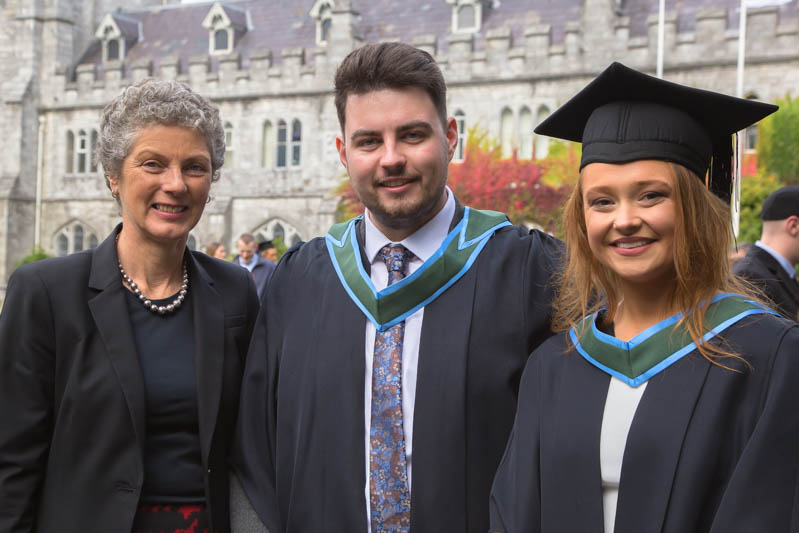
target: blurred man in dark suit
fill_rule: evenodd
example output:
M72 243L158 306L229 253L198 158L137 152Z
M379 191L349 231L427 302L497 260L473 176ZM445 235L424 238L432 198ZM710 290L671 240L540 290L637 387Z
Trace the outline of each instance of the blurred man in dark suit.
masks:
M799 262L799 186L787 186L773 192L764 201L760 215L763 221L763 229L761 239L757 241L742 260L735 265L733 272L756 284L774 304L778 311L791 320L797 320L799 316L799 283L797 283L795 267Z

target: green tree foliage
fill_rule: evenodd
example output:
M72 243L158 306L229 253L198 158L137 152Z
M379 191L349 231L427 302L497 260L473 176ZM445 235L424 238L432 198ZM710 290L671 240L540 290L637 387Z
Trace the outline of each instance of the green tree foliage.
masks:
M277 260L279 260L285 253L288 249L288 247L284 241L283 237L277 237L272 239L272 243L276 249L277 255Z
M785 184L799 184L799 158L796 154L799 150L799 99L793 99L788 96L776 102L781 109L765 119L759 124L758 155L758 166L768 174L772 174L780 181Z
M542 182L553 187L567 186L572 187L577 184L579 176L579 169L582 145L579 143L549 139L549 148L547 157L536 161L543 168Z
M21 259L15 266L15 269L25 264L31 263L43 259L52 257L44 251L41 247L34 247L32 251Z
M743 178L741 182L741 205L738 241L752 243L760 238L762 229L762 222L759 217L763 201L770 193L784 185L775 177L760 170L756 175Z

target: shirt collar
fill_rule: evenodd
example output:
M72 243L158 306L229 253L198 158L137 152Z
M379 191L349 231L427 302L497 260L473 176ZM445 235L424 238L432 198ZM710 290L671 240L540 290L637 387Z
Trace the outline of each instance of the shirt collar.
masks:
M258 253L255 253L249 263L245 263L241 261L240 260L241 265L248 269L248 270L252 271L255 265L257 264L258 260Z
M762 241L758 240L754 244L769 253L784 269L790 278L794 278L796 274L795 270L791 263L784 257L772 248L762 242Z
M430 258L439 248L449 232L450 225L455 213L455 202L453 192L446 186L447 198L445 205L433 218L411 235L397 244L401 244L423 262ZM393 243L373 224L367 210L364 214L365 230L365 252L370 263L374 262L378 253L382 247Z

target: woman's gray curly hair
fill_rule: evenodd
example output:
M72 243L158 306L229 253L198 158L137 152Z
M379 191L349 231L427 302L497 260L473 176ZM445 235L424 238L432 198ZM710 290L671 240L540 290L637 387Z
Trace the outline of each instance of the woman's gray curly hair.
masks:
M96 150L97 161L104 167L107 187L111 188L109 176L120 177L123 161L128 154L141 130L151 126L162 125L187 127L199 131L206 140L211 157L212 181L219 179L219 170L224 162L225 134L217 108L206 99L193 91L186 85L175 81L146 79L128 87L105 107L101 118Z

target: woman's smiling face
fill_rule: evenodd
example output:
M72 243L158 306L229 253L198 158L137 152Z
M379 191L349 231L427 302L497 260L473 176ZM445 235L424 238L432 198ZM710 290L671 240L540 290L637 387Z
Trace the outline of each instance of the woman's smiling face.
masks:
M674 237L676 222L676 206L674 198L674 177L670 164L656 160L642 160L623 164L591 163L584 168L581 175L583 209L589 246L596 259L620 277L623 283L650 284L654 290L661 290L674 284Z
M205 139L201 133L195 130L178 126L155 125L141 130L122 165L121 178L110 177L111 189L119 195L124 227L138 238L162 242L186 239L190 230L198 223L206 204L210 188L212 174L210 153Z

